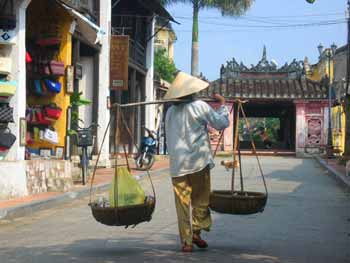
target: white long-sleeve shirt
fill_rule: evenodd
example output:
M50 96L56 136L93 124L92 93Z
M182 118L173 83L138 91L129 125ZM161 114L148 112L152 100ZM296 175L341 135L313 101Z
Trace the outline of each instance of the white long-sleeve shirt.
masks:
M220 106L216 111L204 101L197 100L192 102L171 106L167 112L165 124L167 146L170 158L170 173L172 177L181 176L199 171L203 169L208 165L213 168L214 164L207 127L208 123L212 127L218 130L222 130L229 126L229 113L226 106Z

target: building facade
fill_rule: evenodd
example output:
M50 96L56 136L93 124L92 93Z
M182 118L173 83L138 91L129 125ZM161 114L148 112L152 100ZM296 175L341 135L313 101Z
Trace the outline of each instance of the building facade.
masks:
M167 22L174 20L158 1L154 0L140 1L142 0L121 0L112 8L112 35L118 42L118 39L126 39L126 44L128 52L123 67L127 66L127 73L121 87L111 87L111 103L117 102L123 104L142 101L151 101L155 99L153 76L154 72L154 48L155 50L154 38L157 34L155 24L156 16L162 17ZM129 153L135 153L137 149L133 144L139 144L146 128L151 130L155 130L156 122L156 108L153 104L147 106L124 109L125 120L129 128L133 138L130 138L124 126L120 125L121 119L117 117L113 118L112 125L112 130L110 137L111 152L116 155L123 150L123 144L127 145Z
M232 107L232 102L236 99L246 100L244 107L248 118L273 118L278 120L279 124L276 130L276 143L271 151L289 152L294 153L298 156L306 156L311 154L323 152L326 147L328 114L327 101L327 90L323 83L314 81L308 79L305 73L304 62L295 60L280 67L279 67L272 61L267 60L266 48L259 63L250 67L245 66L243 63L238 63L234 58L221 67L220 74L220 79L212 82L209 89L201 93L200 97L205 98L210 98L213 92L217 92L226 97L230 111ZM221 145L221 150L229 151L233 149L232 125L226 130ZM243 131L241 142L241 148L249 148L249 136L245 136ZM218 143L218 134L213 133L211 141L214 146ZM233 120L234 113L232 110L231 117L231 123ZM257 147L263 150L263 145L258 144Z
M100 20L99 15L108 4L103 8L99 6L99 1L19 0L8 0L9 6L13 6L12 13L15 18L14 28L5 28L2 23L3 14L0 15L1 32L11 37L0 41L0 49L6 58L11 60L11 70L7 76L2 75L2 81L16 83L16 91L13 96L2 98L2 103L7 103L13 110L13 121L8 123L1 122L1 129L8 129L17 137L15 142L9 149L2 149L0 156L0 198L10 198L49 191L68 191L73 184L71 159L73 140L69 134L72 122L72 112L76 111L78 115L84 122L84 127L93 121L99 123L102 129L107 126L108 112L106 105L107 97L97 96L101 89L108 91L109 85L101 81L109 77L109 72L102 71L100 75L99 59L102 54L101 49L108 49L108 45L102 46L108 36L99 24L105 26L109 24L104 18ZM91 105L85 109L71 109L71 96L80 91L84 97L91 99ZM100 110L101 114L94 114L95 110ZM98 142L100 134L95 134Z

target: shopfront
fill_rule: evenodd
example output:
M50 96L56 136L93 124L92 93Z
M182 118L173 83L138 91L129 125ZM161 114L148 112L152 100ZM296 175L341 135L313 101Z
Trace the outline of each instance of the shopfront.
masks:
M82 118L86 123L98 122L96 113L99 103L98 99L99 75L99 56L104 33L97 25L98 18L86 17L71 6L57 0L27 0L25 1L8 1L13 3L9 6L15 17L15 28L8 28L1 24L2 20L0 14L0 30L8 32L10 37L5 45L0 42L0 52L6 61L7 57L12 62L7 74L0 75L1 80L14 85L14 91L8 96L1 96L0 107L7 107L6 119L0 120L0 133L5 131L14 135L15 141L8 149L0 148L0 198L8 198L49 191L65 191L72 187L72 165L70 158L72 151L72 141L70 135L72 116L71 98L74 92L80 92L92 102L86 109L75 109L78 113L78 118ZM5 92L10 92L8 87ZM107 98L101 98L104 102Z

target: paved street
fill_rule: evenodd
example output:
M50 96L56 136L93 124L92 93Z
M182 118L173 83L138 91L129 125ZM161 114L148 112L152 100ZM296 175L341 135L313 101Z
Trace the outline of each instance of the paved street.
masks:
M13 222L1 222L0 227L0 263L19 262L43 262L47 263L62 262L99 262L103 263L118 262L297 262L322 262L343 263L350 262L350 196L341 190L333 179L327 177L314 160L276 157L262 157L262 164L266 175L270 195L265 213L248 216L232 216L213 213L214 225L210 233L204 235L211 248L207 251L196 251L190 255L179 252L177 225L172 191L170 187L170 180L166 173L154 175L154 181L157 192L157 207L152 221L138 226L134 229L128 229L104 226L94 221L87 205L88 199L79 200L63 206L40 212L29 218L20 219ZM245 183L248 190L264 190L254 157L244 157L243 165L246 178ZM212 173L212 185L216 189L229 187L229 173L218 165Z

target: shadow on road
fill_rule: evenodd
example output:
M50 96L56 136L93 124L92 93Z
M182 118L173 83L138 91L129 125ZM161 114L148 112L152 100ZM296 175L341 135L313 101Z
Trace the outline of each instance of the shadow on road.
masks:
M0 248L1 262L32 262L39 263L43 262L47 263L64 262L97 262L101 263L122 262L214 262L218 261L223 262L247 262L251 263L266 262L274 263L281 262L278 258L267 255L262 251L251 249L246 249L239 246L231 245L219 245L213 244L209 250L196 250L191 254L185 254L179 251L178 243L159 244L152 242L148 242L143 239L138 239L129 238L125 239L114 239L108 240L96 239L80 240L69 245L62 245L43 247L22 247ZM32 260L28 261L29 257Z

